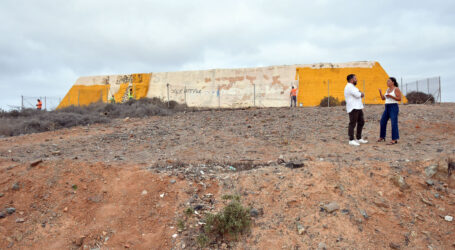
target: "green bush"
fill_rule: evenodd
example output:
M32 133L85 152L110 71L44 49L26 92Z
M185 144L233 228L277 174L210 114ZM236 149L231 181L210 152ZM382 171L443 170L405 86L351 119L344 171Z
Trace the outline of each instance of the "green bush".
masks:
M249 230L251 224L250 209L243 207L239 201L233 199L223 210L216 214L207 214L205 218L205 222L204 231L207 236L211 236L216 238L220 237L223 238L227 234L236 238L238 235L243 233Z
M227 200L241 201L240 200L240 195L236 194L234 194L226 195L228 194L224 195L223 194L222 199Z
M185 209L184 212L186 216L190 216L194 214L194 209L191 207L189 207Z
M197 236L196 240L200 247L203 248L207 246L210 240L205 234L202 234Z

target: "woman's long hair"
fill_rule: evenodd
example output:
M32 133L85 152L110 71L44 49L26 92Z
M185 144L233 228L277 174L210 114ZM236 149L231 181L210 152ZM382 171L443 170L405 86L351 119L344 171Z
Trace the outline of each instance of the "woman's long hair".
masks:
M398 85L397 81L395 77L390 77L389 79L392 81L395 87L398 87Z

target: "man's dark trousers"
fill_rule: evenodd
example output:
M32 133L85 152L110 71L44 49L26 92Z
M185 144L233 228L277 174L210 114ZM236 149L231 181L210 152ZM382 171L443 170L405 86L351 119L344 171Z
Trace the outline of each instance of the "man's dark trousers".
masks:
M353 109L349 114L349 121L350 119L348 131L349 139L350 140L354 140L354 130L357 125L357 129L356 138L358 140L362 138L362 130L365 122L364 121L364 117L363 110L359 109Z

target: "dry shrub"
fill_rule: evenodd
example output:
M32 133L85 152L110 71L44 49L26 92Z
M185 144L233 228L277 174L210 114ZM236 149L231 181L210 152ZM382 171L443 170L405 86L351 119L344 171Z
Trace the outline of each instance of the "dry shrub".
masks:
M409 93L406 96L407 99L409 104L414 104L435 103L435 100L432 94L426 94L422 92L413 91Z
M34 109L27 109L7 111L0 110L0 137L49 131L76 126L93 124L98 123L109 123L111 119L130 117L165 116L182 111L196 111L196 108L189 108L185 105L172 101L168 103L163 101L158 98L144 98L139 100L130 100L125 103L114 104L96 103L86 106L71 106L53 111L41 111Z
M324 97L320 102L319 106L322 107L328 107L329 103L330 105L330 107L336 106L340 106L341 104L342 103L338 100L339 99L332 96L328 96L330 97Z

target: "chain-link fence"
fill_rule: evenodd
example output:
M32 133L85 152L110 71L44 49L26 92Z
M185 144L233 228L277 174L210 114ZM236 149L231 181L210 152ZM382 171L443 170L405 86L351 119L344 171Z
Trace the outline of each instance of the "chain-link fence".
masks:
M28 96L21 96L21 104L20 108L22 109L29 108L33 108L33 109L37 108L38 99L41 100L42 104L42 109L45 110L55 110L60 103L61 102L61 98L57 97L39 96L32 97Z
M408 82L402 85L400 89L407 98L409 103L414 104L437 103L441 103L441 77L433 77L431 78L427 78L419 80Z
M333 80L319 81L315 80L315 81L304 82L303 85L310 86L312 87L299 86L299 88L303 88L303 93L297 101L302 106L335 106L343 104L344 96L344 89L346 82L342 80ZM399 87L402 93L406 98L408 104L422 104L441 103L441 81L440 77L433 77L414 81L403 84L403 80L399 83ZM360 91L364 93L363 102L365 104L379 104L384 103L378 92L378 88L384 92L387 87L385 84L378 86L376 82L363 80L359 80L356 86ZM403 97L401 103L405 102Z

